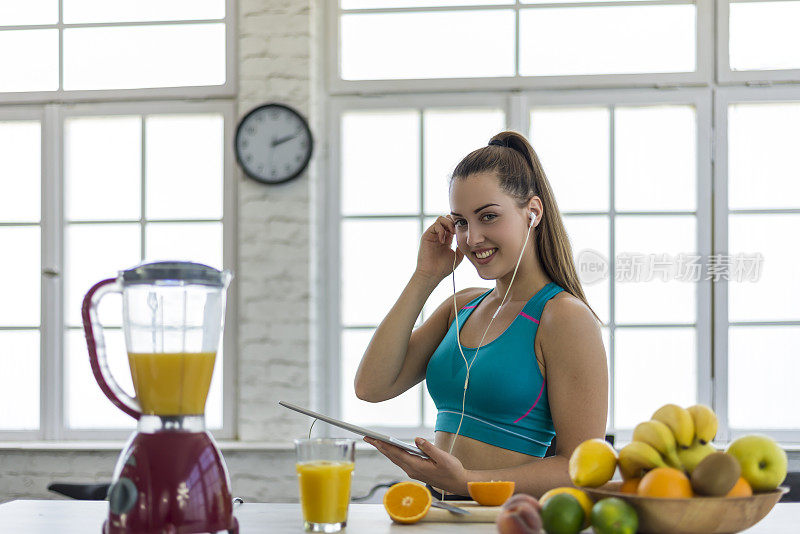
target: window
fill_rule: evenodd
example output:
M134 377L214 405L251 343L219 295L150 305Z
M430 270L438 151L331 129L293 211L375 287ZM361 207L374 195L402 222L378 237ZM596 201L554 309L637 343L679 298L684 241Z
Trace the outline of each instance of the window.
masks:
M790 405L799 401L789 381L798 369L789 348L798 342L797 277L790 272L796 255L782 243L800 228L798 197L789 160L799 137L792 118L800 109L800 89L755 87L777 80L800 81L800 68L794 62L791 29L800 21L799 2L720 2L715 19L710 2L616 2L599 6L586 2L434 2L402 0L341 0L339 10L331 9L329 41L334 68L329 73L331 164L337 194L326 206L330 239L329 279L340 304L329 326L340 353L329 366L337 381L322 394L342 417L411 437L432 428L436 414L423 383L398 398L376 405L357 401L352 390L355 370L375 329L397 299L413 271L421 232L440 214L448 212L447 177L460 159L506 127L526 134L537 151L554 191L571 241L577 269L603 262L608 273L596 281L580 273L588 300L606 324L603 330L611 381L608 429L625 441L635 425L665 402L710 404L720 416L719 442L755 431L768 432L782 440L800 441L800 421L786 416L772 420L764 403L753 402L753 376L762 398ZM490 286L464 261L456 271L456 289ZM417 320L417 326L454 290L449 277L433 292ZM762 22L777 13L783 17L770 38L758 39ZM463 35L475 35L474 19L485 38L459 41ZM440 19L449 21L446 30L428 33L418 28L442 27ZM601 33L581 26L589 16ZM361 39L371 39L369 51L357 47ZM658 382L641 380L657 374Z
M91 373L79 309L84 294L92 284L140 262L168 259L189 260L235 269L234 225L235 187L232 174L231 142L235 113L233 100L206 100L211 96L234 95L231 0L162 3L153 1L41 0L0 7L0 50L24 51L16 54L0 53L0 243L6 252L0 308L0 357L4 371L0 380L0 402L15 408L0 415L0 437L7 439L109 439L125 437L135 421L118 411L102 394ZM219 437L233 436L233 366L236 327L230 313L207 404L207 424ZM127 391L133 394L121 327L121 299L112 295L99 308L113 374Z
M429 2L382 0L342 0L339 9L329 9L330 44L341 43L329 48L329 84L333 92L385 92L451 89L455 90L560 87L572 80L588 86L674 84L703 82L709 76L710 62L705 50L709 47L712 6L711 0L657 0L645 3L634 0L619 0L598 4L584 0L569 0L556 2L499 0L495 1Z

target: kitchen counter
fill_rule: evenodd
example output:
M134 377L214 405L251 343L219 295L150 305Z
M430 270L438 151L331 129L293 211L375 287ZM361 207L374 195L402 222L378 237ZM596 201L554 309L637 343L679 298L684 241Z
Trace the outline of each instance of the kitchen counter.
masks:
M29 534L71 534L99 532L108 510L107 501L29 500L17 500L0 505L0 524L3 532L15 532ZM478 532L491 533L496 532L494 524L418 523L410 526L393 524L380 504L351 504L346 532L352 534L384 534L441 533L450 532L467 533ZM303 533L300 504L276 503L245 503L235 510L242 534L265 532L276 534ZM800 522L800 503L779 503L761 522L745 532L749 534L783 534L796 533Z

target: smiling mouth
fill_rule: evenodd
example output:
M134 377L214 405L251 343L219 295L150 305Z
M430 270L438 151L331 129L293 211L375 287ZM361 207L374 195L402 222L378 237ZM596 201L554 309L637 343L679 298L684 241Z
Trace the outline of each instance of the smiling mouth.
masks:
M498 250L497 248L493 248L493 249L479 253L475 254L476 258L481 259L485 259L491 256Z

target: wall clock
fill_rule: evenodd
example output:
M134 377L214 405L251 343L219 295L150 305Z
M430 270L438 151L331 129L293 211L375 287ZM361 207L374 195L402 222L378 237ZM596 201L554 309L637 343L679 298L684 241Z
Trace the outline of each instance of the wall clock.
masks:
M269 103L257 107L246 114L238 124L234 142L237 160L247 176L266 184L275 184L289 181L301 175L309 163L313 149L313 138L307 121L300 113L288 106L276 103Z

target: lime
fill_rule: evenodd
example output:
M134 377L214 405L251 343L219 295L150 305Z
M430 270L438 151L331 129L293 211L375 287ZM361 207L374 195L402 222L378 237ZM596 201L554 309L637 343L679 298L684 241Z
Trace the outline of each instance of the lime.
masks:
M575 497L566 493L562 493L551 496L543 505L541 512L541 517L544 530L548 534L577 534L581 530L585 515L582 506Z
M629 504L623 500L615 497L610 497L599 501L593 506L591 514L591 521L594 531L598 534L636 534L638 527L638 516L635 509Z

